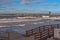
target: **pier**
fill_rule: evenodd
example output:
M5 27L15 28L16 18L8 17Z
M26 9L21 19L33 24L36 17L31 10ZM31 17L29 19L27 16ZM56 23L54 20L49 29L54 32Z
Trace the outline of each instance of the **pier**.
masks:
M46 23L42 23L42 24L36 24L32 26L32 25L31 26L22 26L21 28L20 26L2 27L0 28L0 38L1 40L5 40L6 39L6 40L20 40L20 38L22 38L21 40L47 40L47 39L52 37L54 39L54 30L56 27L58 29L60 28L60 22L55 22L55 21L54 22L46 22ZM4 36L2 36L3 34L8 35L4 37ZM15 37L18 37L18 38L11 38L15 36ZM32 39L29 38L33 37ZM18 35L18 36L15 36L15 35ZM19 35L22 35L19 37ZM16 34L14 35L14 34ZM22 36L24 36L22 37ZM13 35L13 36L12 36Z

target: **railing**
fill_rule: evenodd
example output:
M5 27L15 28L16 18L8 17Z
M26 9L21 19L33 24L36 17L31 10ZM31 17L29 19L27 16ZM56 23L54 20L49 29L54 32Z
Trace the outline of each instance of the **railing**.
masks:
M7 32L5 33L0 33L0 40L9 40L9 37ZM4 34L5 34L5 35L4 36Z
M4 31L0 31L0 40L9 40L9 35L10 35L9 32L7 32L4 30ZM2 29L4 29L9 27L1 27L0 30ZM5 32L4 31L5 31Z
M52 25L48 25L40 27L27 31L27 36L29 36L34 35L35 39L36 40L44 40L48 38L53 37L54 39L54 29L59 28L60 28L60 24L54 24Z
M47 38L54 37L54 28L51 26L46 26L42 29L40 29L40 32L35 34L35 40L46 40Z
M56 29L60 29L60 24L55 25L57 24L55 24L54 28Z

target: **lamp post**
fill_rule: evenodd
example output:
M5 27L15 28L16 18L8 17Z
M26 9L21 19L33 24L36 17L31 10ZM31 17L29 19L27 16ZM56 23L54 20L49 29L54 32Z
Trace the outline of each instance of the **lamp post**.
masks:
M49 17L51 15L51 11L49 11Z
M50 25L50 21L51 11L49 11L49 23Z

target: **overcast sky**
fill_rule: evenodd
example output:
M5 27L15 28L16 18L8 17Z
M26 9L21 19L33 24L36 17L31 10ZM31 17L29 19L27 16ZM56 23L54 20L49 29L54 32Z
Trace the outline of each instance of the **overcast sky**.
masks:
M42 13L46 12L45 13L49 11L56 12L60 12L60 0L0 0L0 13L41 13L44 12Z

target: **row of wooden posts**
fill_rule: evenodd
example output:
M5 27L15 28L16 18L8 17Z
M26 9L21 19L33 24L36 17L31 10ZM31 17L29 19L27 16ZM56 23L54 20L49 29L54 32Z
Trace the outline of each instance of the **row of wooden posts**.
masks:
M30 30L26 31L26 37L34 35L34 39L37 40L46 40L48 38L53 37L54 39L54 28L59 28L60 27L59 24L54 24L52 25L47 25L40 27ZM1 36L1 31L0 34L0 40L4 39L5 40L5 39L9 40L9 32L8 35L7 33L8 37L5 37Z
M46 40L48 38L53 37L54 39L54 28L60 28L60 25L58 24L54 24L52 25L47 25L40 27L27 31L26 35L27 33L27 37L28 36L34 35L34 39L37 40Z

